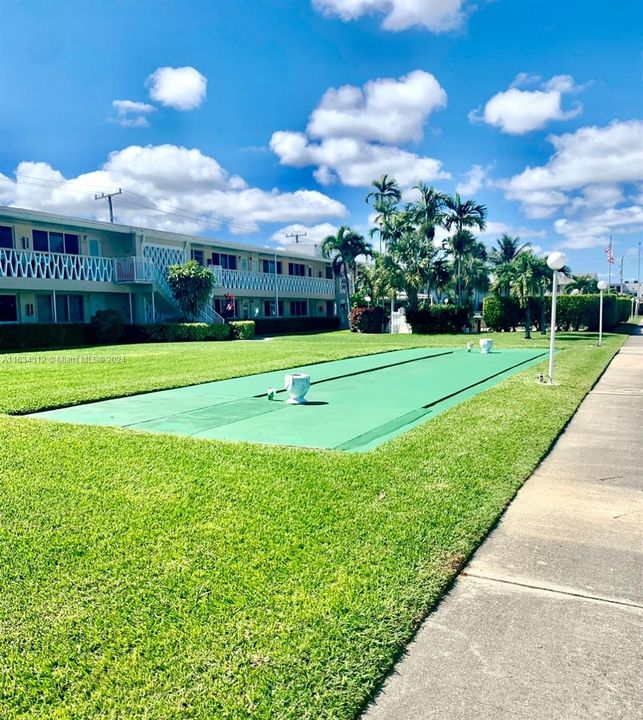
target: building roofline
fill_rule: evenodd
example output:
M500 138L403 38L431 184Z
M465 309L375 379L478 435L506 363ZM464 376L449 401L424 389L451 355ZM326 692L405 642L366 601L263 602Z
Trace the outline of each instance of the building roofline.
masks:
M130 234L135 233L152 234L156 237L182 241L194 244L200 244L220 247L228 249L238 249L271 255L277 254L282 257L291 257L328 262L325 258L318 257L304 252L285 250L247 243L219 240L196 235L177 233L152 228L93 220L24 208L0 205L0 216L5 216L40 222L46 222L57 223L79 228L84 228Z

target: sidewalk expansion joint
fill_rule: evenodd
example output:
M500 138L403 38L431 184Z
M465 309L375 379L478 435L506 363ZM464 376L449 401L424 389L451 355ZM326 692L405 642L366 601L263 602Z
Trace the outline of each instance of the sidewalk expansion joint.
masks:
M613 599L576 592L551 588L533 584L525 583L464 571L461 576L484 580L491 582L515 586L560 595L578 598L585 600L636 608L643 609L643 605L633 602Z

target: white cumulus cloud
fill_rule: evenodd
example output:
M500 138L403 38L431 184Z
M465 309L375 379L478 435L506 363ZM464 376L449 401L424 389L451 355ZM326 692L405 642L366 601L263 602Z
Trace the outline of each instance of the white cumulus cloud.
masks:
M170 67L160 67L147 78L147 84L151 98L162 105L182 111L194 110L202 104L205 99L207 91L207 78L192 66L174 68Z
M465 0L313 0L313 5L319 10L327 15L336 16L345 21L352 21L369 14L384 14L382 25L383 29L391 31L400 31L415 27L424 28L435 33L450 31L460 28L464 24L467 14L467 9L473 9Z
M349 85L327 90L323 96L318 107L312 112L307 130L308 135L313 138L353 138L394 144L407 141L416 141L422 138L424 124L431 113L446 106L448 96L434 76L418 69L399 79L378 79L367 82L363 88Z
M567 75L555 76L535 90L522 90L517 86L536 79L523 73L516 78L512 87L505 91L499 92L488 101L481 113L479 108L468 115L472 122L481 121L498 128L503 132L508 134L521 135L542 128L550 122L556 120L566 120L578 116L582 110L581 103L576 103L569 111L562 108L563 95L578 91L571 76Z
M101 167L73 178L66 177L46 162L23 162L18 165L15 180L6 178L0 184L0 201L11 205L102 220L107 220L107 206L94 200L94 193L122 187L123 194L114 199L116 219L120 222L178 232L194 233L227 225L230 230L238 234L256 232L260 223L310 223L347 216L345 205L317 191L303 190L287 192L249 187L241 177L227 173L217 161L198 150L171 145L149 146L131 146L112 153Z
M111 101L115 112L115 117L109 120L124 127L149 127L149 122L146 116L155 111L157 109L152 105L147 103L123 99Z
M465 196L470 196L474 194L482 187L486 174L481 165L475 163L466 174L464 182L462 182L456 185L456 192Z
M634 190L643 180L643 120L615 121L606 126L588 126L571 133L553 135L548 138L555 151L544 165L526 168L523 172L496 184L506 192L508 198L520 202L526 215L533 218L552 217L554 230L563 236L562 246L575 249L597 247L607 243L609 235L628 235L643 231L643 198Z
M394 176L403 187L422 181L428 182L451 177L443 169L440 161L397 146L408 141L421 139L425 122L432 111L446 105L446 94L434 77L423 71L415 71L399 79L379 79L368 82L363 88L351 86L328 90L311 114L306 132L278 131L273 134L270 145L282 164L297 167L314 166L314 177L322 184L327 185L337 181L350 186L367 186L375 178L385 173Z
M521 173L498 184L505 189L509 198L520 201L532 216L547 216L548 209L559 207L571 202L568 192L594 185L612 185L610 192L614 193L614 185L643 181L643 120L620 121L616 120L604 127L590 126L581 128L574 132L561 135L551 135L548 139L556 151L544 166L528 167Z

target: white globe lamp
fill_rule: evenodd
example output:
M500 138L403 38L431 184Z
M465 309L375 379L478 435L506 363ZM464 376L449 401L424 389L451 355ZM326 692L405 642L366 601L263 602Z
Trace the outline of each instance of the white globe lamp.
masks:
M547 265L553 271L552 294L550 337L549 370L549 384L554 385L554 364L555 342L556 320L556 304L558 284L558 272L566 265L566 256L560 252L556 251L549 254L547 258Z

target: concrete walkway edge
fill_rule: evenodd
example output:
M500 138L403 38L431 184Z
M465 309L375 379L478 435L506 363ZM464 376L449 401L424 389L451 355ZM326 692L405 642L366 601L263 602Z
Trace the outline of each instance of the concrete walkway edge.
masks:
M577 720L638 720L642 719L643 559L643 325L629 338L584 401L546 459L520 490L494 531L487 538L436 610L428 617L365 716L364 720L476 720L480 719Z

